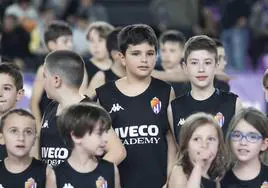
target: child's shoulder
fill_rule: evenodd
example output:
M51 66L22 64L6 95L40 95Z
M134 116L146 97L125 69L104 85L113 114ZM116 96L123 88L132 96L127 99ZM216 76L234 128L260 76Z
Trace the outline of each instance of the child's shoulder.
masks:
M152 77L152 84L157 84L157 85L166 87L171 88L171 85L167 82L154 77Z
M190 92L186 92L186 93L177 97L173 100L172 99L171 104L174 104L172 105L176 104L177 105L184 104L190 96Z

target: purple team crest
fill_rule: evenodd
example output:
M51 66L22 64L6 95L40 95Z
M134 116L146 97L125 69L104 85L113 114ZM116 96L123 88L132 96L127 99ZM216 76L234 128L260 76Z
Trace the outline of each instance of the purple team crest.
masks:
M221 127L225 124L224 123L225 118L221 112L219 112L215 115L215 119L220 127Z
M155 114L158 114L161 110L161 101L156 97L155 97L150 101L151 107L152 109Z

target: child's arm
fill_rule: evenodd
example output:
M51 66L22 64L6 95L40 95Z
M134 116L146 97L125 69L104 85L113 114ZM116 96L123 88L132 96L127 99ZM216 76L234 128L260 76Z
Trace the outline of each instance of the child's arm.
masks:
M103 158L104 159L111 162L116 164L117 165L121 163L125 158L126 156L126 152L125 148L122 143L121 141L115 132L113 128L109 128L111 129L108 132L108 140L106 148L106 153Z
M94 75L90 81L89 85L87 89L87 93L86 91L87 95L91 98L94 98L96 96L96 92L95 89L103 85L104 83L105 85L105 75L103 71L100 71L98 72Z
M235 113L236 115L238 111L239 112L243 107L241 99L238 97L237 96L236 105Z
M173 125L173 120L171 107L170 102L175 99L175 93L173 89L174 88L171 88L169 104L167 113L168 113L169 130L168 131L167 135L166 135L168 147L168 162L167 160L168 167L167 172L168 178L176 159L176 155L178 151L178 147L176 143L175 137L173 133L174 132Z
M170 176L168 183L168 188L186 188L187 182L188 181L186 176L181 166L175 165L172 170Z
M54 171L51 167L47 167L46 172L46 188L57 188L56 179L56 177Z
M79 89L80 94L82 94L82 95L86 94L86 93L88 86L88 76L87 71L84 65L84 72L83 81Z
M43 85L44 80L43 79L43 65L41 65L38 70L36 76L35 80L33 84L32 93L32 95L30 103L30 108L32 112L36 119L37 126L39 126L36 128L39 128L41 121L41 113L39 107L39 103L41 100L42 94L44 90Z
M116 165L114 165L115 180L115 188L121 188L120 181L120 177L118 169Z

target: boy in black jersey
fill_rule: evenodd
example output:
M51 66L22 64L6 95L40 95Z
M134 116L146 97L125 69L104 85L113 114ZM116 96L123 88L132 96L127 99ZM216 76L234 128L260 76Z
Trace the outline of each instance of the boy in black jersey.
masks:
M0 118L1 120L2 115L11 109L16 107L16 103L21 99L22 99L24 95L23 82L23 77L21 72L17 66L11 63L0 63ZM6 150L4 145L4 141L1 132L0 134L0 161L4 159L7 155Z
M118 35L122 28L116 28L115 30L110 33L107 37L106 42L106 46L110 57L113 62L113 64L109 70L101 70L97 72L93 78L92 78L90 83L91 83L92 88L97 88L101 86L107 82L114 81L125 76L126 74L125 67L122 65L121 60L119 48L117 43L117 39Z
M177 74L181 74L182 75L182 79L171 83L177 97L178 96L182 95L185 93L190 90L190 84L189 84L187 76L185 75L183 71L181 62L183 58L183 50L185 42L185 38L183 34L180 32L176 30L168 30L166 31L160 35L159 40L160 51L161 67L159 67L159 69L165 71L166 73L170 73L177 72Z
M105 160L97 158L104 154L105 149L108 139L108 135L107 133L111 126L111 119L108 113L98 105L90 103L79 104L73 105L68 108L60 115L57 123L60 134L67 146L70 150L71 154L68 160L58 166L54 170L55 173L52 173L48 176L49 188L58 187L78 187L82 188L86 187L107 188L120 188L120 183L118 170L116 165Z
M4 188L10 187L41 188L45 188L46 174L51 173L52 169L47 167L40 161L34 158L30 157L30 151L35 142L36 136L36 130L35 119L33 115L27 111L22 109L13 109L2 116L1 122L0 131L3 135L5 142L8 155L4 160L0 162L0 187Z
M225 68L227 64L226 58L225 51L224 47L222 43L219 39L214 39L215 42L217 47L217 58L218 64L216 73L214 81L214 87L222 90L228 92L230 91L230 87L228 83L230 78L226 75L225 70Z
M66 50L56 51L49 53L45 59L43 75L44 77L44 88L49 99L55 99L49 104L44 113L40 135L40 149L41 159L47 163L54 166L67 159L69 152L59 135L56 125L56 119L61 113L63 109L73 104L91 101L87 96L83 96L79 93L79 89L83 80L84 68L84 62L78 54L74 52ZM109 141L107 145L107 152L104 157L106 159L118 164L125 158L125 150L112 128L108 131L109 137Z
M218 122L219 126L221 126L224 134L226 133L230 120L237 110L241 109L242 107L241 101L239 99L236 94L231 93L227 93L220 90L214 87L213 82L216 71L218 66L217 59L217 50L216 45L214 40L204 35L198 35L200 36L195 36L189 39L185 45L184 54L184 58L185 62L183 64L184 69L191 83L191 91L182 96L177 98L171 102L171 109L173 116L173 121L174 133L177 140L178 138L180 128L183 124L185 119L190 115L197 112L204 112L213 114Z
M61 21L52 21L47 27L44 33L44 40L45 44L47 47L49 52L51 52L57 50L72 50L73 44L72 34L72 30L68 23ZM43 65L41 65L38 69L35 80L33 86L31 102L30 106L31 110L36 118L37 124L38 125L40 124L41 120L42 117L46 107L51 101L52 100L48 99L45 93L43 86Z
M147 25L141 24L136 24L125 27L121 30L118 37L118 42L123 64L126 68L126 76L114 82L107 83L96 90L98 99L100 103L111 115L113 127L126 148L128 154L125 160L119 165L120 176L122 187L127 188L136 188L161 187L166 184L168 168L175 158L176 147L169 124L167 108L174 96L174 92L171 86L163 81L150 77L156 62L157 42L157 38L152 28Z
M93 98L97 97L96 96L95 90L97 86L100 86L94 83L95 81L91 84L91 80L98 80L98 75L95 79L97 71L105 71L110 69L112 65L112 61L109 56L109 54L106 47L107 37L114 29L114 28L111 24L101 21L96 21L98 22L94 22L88 26L86 38L88 40L89 44L89 51L92 56L90 60L86 64L86 69L88 73L89 81L90 81L86 93L89 97Z

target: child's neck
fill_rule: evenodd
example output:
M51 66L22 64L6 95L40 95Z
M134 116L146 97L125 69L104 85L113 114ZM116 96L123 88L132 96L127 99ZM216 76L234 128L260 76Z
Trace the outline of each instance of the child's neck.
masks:
M192 85L191 95L195 100L199 100L200 101L205 100L212 96L212 95L215 91L215 88L213 87L208 87L205 89L201 89L197 88Z
M28 155L27 155L23 157L17 157L10 155L8 155L8 157L4 159L5 166L9 172L16 173L20 173L27 169L30 165L32 161L32 158Z
M81 173L85 173L93 171L97 167L98 163L98 162L95 156L90 156L86 153L79 151L75 149L73 149L72 153L68 160L68 162L71 166L72 168Z
M118 88L124 95L132 97L135 96L139 95L145 91L149 86L151 82L151 77L148 77L144 79L139 79L132 77L128 76L116 81L116 85Z
M261 163L258 157L257 158L247 162L240 162L240 161L234 166L232 170L237 177L242 180L249 180L253 179L258 176L259 172L260 174L261 167Z
M66 90L63 92L62 93L57 101L59 104L57 111L57 115L61 113L62 109L63 109L69 106L80 102L84 97L84 96L80 94L78 90Z
M117 76L121 78L125 76L126 75L126 71L124 67L118 62L114 62L114 63L111 68L111 69Z
M91 62L95 65L101 70L106 70L110 69L113 63L112 62L108 56L102 59L97 59L93 57L92 59L91 57Z

